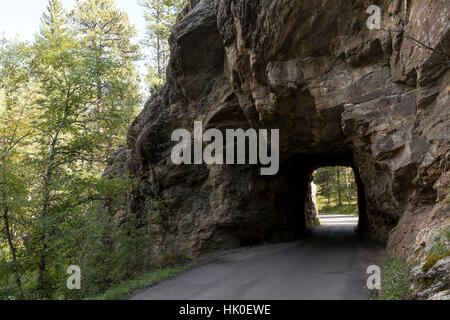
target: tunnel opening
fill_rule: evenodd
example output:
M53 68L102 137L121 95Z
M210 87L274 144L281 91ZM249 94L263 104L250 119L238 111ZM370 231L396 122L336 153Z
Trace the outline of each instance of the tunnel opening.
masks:
M329 166L316 169L313 174L312 189L312 199L315 204L318 215L318 219L321 226L357 225L359 219L358 196L356 178L352 167L340 166Z
M320 224L318 209L313 197L314 173L321 168L347 168L352 175L352 179L354 184L354 193L352 201L353 206L357 219L356 231L361 239L369 239L369 225L367 216L366 199L364 187L357 168L354 164L353 159L351 154L323 154L319 155L295 155L285 162L282 166L281 176L287 183L287 187L277 195L275 206L282 225L282 236L283 240L291 241L303 238L311 234L313 229ZM346 201L344 194L342 201Z

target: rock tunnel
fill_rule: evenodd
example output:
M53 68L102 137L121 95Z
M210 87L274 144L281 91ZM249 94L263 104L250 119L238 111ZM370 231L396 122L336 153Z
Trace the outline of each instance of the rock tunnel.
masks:
M164 228L164 248L173 248L193 256L209 251L269 241L293 240L306 235L315 218L311 210L310 184L312 172L318 167L339 165L352 167L356 174L360 220L359 231L362 236L387 245L390 253L406 256L419 256L437 228L449 223L448 210L439 203L448 180L448 121L450 114L448 95L448 64L442 65L435 51L419 49L399 33L365 29L365 7L358 1L272 1L270 5L262 1L204 0L191 2L185 14L173 28L171 38L171 57L165 86L147 102L143 110L130 127L127 146L115 153L106 174L115 175L129 172L143 182L129 198L130 211L137 214L147 209L148 199L159 198L164 205L161 211ZM202 165L175 165L170 161L171 133L178 128L193 130L195 121L202 121L204 128L280 129L280 173L272 177L261 177L256 166ZM385 13L382 23L393 26L402 24L417 38L415 25L421 22L424 2L416 0L401 6L401 1L378 1ZM442 46L450 52L449 25L440 25L440 21L448 21L444 11L434 7L430 11L435 31L431 46Z
M296 155L289 159L286 164L286 170L290 188L286 201L281 201L290 214L291 220L288 224L298 231L294 234L299 238L301 238L308 235L311 230L317 223L318 218L317 213L317 209L313 202L311 186L313 172L322 167L330 167L339 166L352 168L354 173L357 190L358 215L359 217L357 231L361 240L371 240L371 233L367 214L366 199L363 182L361 180L358 170L355 166L351 154L323 154L314 156Z

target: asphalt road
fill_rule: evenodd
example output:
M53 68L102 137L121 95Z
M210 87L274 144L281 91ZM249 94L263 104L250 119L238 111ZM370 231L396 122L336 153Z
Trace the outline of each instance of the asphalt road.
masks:
M358 242L355 230L358 218L347 216L326 215L321 217L322 226L315 228L311 237L298 242L263 246L238 251L218 258L158 284L150 288L135 294L131 299L136 300L198 300L262 300L333 299L348 299L353 300L370 299L365 287L367 277L365 268L379 261L380 250Z

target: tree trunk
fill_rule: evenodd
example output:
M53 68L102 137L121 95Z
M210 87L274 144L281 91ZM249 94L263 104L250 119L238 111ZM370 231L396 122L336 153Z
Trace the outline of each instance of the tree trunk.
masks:
M5 231L12 258L14 275L15 277L16 284L19 290L20 294L20 300L25 300L25 296L23 290L21 281L18 269L18 264L16 254L16 250L13 243L8 218L8 209L7 206L4 210L3 216L5 227Z
M60 133L64 126L65 126L68 114L68 105L66 102L66 107L63 118L59 126L56 131L51 144L50 149L50 153L45 174L43 178L43 197L42 208L41 212L40 219L43 224L40 237L42 248L41 248L38 266L39 270L38 282L37 283L38 299L43 299L45 294L45 284L44 275L46 266L46 262L45 255L48 247L47 244L47 231L45 225L45 221L47 214L50 201L50 183L52 179L56 157L56 146L58 142Z
M39 271L37 291L38 291L38 299L43 299L45 294L44 275L46 266L46 262L45 255L48 247L46 241L47 241L46 236L47 231L45 227L45 221L47 214L50 195L49 188L48 190L48 185L51 179L52 175L52 170L53 169L49 168L46 175L44 183L44 196L42 209L41 214L41 221L43 222L43 226L41 232L40 240L42 247L40 251L39 263L38 264ZM49 163L52 163L54 159L54 154L52 153L51 157L52 161Z
M41 215L40 217L43 224L40 240L42 246L38 265L39 269L38 284L38 299L43 299L45 294L44 275L46 265L46 261L45 256L48 246L46 237L47 231L45 227L45 220L47 215L50 198L50 194L49 185L52 178L53 172L53 164L56 156L55 149L56 144L59 134L59 130L52 144L51 148L51 152L43 185L44 189L44 194Z
M338 200L339 206L342 206L342 193L340 181L340 167L336 167L337 184Z
M13 241L10 227L8 214L9 210L7 202L6 189L5 172L6 160L4 158L2 168L2 181L1 179L2 186L2 190L3 214L3 218L5 227L4 228L12 258L13 268L16 284L19 290L20 294L20 299L25 301L25 297L18 269L18 264L17 260L16 251Z
M349 174L348 169L345 170L346 187L346 196L348 205L351 205L350 189Z

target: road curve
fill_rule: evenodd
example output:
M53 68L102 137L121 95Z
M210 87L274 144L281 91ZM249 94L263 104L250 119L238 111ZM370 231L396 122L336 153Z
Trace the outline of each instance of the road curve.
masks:
M214 261L200 266L158 284L134 295L129 299L136 300L279 300L302 300L317 299L338 300L343 299L357 300L370 299L365 289L366 280L368 276L365 272L368 266L378 262L375 248L364 245L358 241L355 229L357 218L346 216L329 215L321 217L322 226L315 228L311 237L298 242L263 246L240 251L221 257Z

